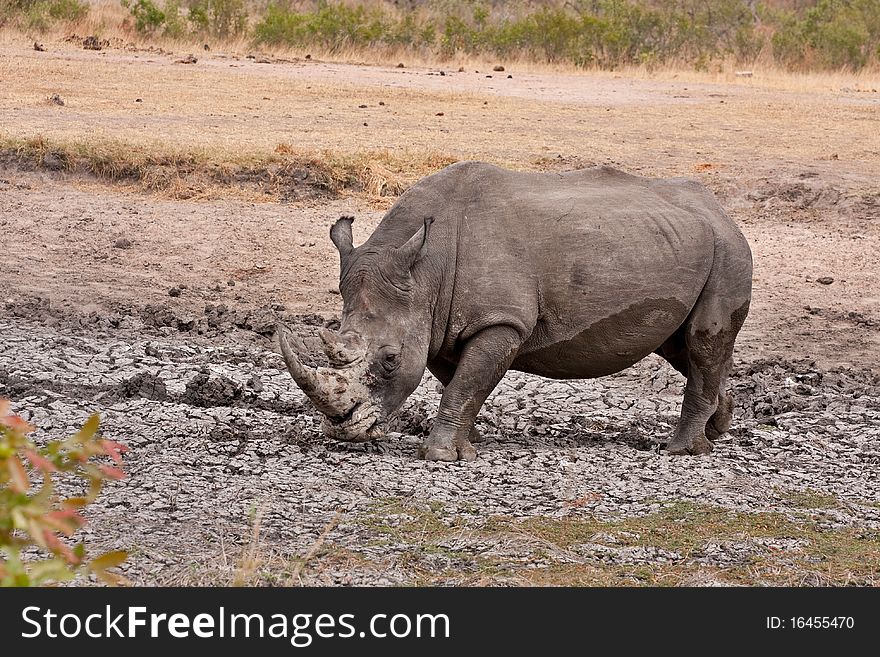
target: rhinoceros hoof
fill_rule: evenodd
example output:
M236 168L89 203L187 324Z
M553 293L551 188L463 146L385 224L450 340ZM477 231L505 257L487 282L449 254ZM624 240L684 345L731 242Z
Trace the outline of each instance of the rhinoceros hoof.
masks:
M691 443L687 443L683 441L671 441L667 447L667 453L671 455L705 455L711 453L714 448L713 444L705 438L701 437Z
M452 462L458 460L458 452L454 447L452 448L435 446L422 446L419 451L420 458L430 461L439 461Z
M425 460L451 462L461 460L470 462L476 460L476 451L470 442L451 447L424 444L419 448L419 457Z
M469 441L466 440L461 443L457 444L458 458L463 461L470 462L474 461L477 457L477 453L474 447Z

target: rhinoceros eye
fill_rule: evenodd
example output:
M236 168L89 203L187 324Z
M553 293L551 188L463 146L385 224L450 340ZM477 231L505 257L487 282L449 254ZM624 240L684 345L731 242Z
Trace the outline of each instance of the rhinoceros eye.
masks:
M400 361L399 354L389 348L384 348L380 353L380 361L385 371L390 373L396 370L399 366Z

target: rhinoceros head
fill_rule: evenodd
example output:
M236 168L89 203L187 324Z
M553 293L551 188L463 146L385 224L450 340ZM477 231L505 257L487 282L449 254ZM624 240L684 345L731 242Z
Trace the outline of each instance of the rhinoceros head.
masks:
M340 440L363 442L381 437L383 423L419 385L426 366L430 334L430 320L423 317L424 300L417 298L412 271L414 266L424 255L432 219L426 218L423 226L400 247L366 244L354 249L352 238L352 217L342 217L331 229L330 236L341 257L340 291L343 299L343 310L339 332L322 329L320 335L330 367L311 368L302 362L305 346L301 339L289 334L283 326L278 326L279 341L286 364L296 383L324 415L323 430L328 437Z

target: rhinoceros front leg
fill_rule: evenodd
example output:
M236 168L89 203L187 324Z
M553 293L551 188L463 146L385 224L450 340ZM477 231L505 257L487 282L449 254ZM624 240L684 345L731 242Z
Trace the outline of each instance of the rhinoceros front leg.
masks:
M456 369L454 365L444 362L436 361L428 364L428 369L432 374L442 385L444 389L450 384L454 376ZM474 425L469 435L469 441L472 443L479 443L484 441L484 438L478 429Z
M477 415L484 402L508 369L522 341L518 332L508 326L496 326L482 330L467 341L454 374L444 389L438 413L429 436L419 451L419 456L427 460L453 461L458 460L473 461L476 457L476 452L469 439Z

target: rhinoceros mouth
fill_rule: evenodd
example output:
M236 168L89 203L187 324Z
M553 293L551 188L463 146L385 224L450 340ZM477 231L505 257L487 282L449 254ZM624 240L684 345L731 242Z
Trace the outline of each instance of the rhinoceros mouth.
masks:
M322 428L325 435L333 439L348 442L367 442L378 439L383 435L379 427L380 423L380 414L376 408L372 406L365 407L365 402L359 402L344 417L325 417Z

